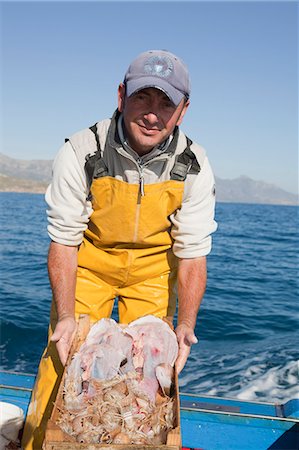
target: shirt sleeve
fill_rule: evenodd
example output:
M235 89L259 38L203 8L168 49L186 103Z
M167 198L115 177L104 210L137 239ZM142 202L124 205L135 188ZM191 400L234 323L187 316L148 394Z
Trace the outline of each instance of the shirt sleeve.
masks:
M188 175L185 184L183 200L181 208L176 213L171 216L172 226L171 235L174 240L173 249L174 254L180 258L195 258L207 255L211 250L211 242L212 244L211 234L217 229L217 225L214 219L215 207L215 180L208 160L206 156L201 171L196 175ZM191 182L193 177L195 177L194 183Z
M53 163L53 176L52 181L47 190L45 198L48 206L47 212L48 218L48 233L51 239L56 242L64 245L73 246L80 245L83 238L83 234L86 229L89 218L92 212L91 202L86 200L88 193L84 167L81 167L71 143L67 142L59 151Z

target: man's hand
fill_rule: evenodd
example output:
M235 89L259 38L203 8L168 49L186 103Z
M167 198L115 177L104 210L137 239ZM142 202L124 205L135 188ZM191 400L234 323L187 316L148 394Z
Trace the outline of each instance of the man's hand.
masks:
M191 345L197 343L198 341L194 333L194 329L184 324L179 324L175 331L178 340L179 352L178 357L175 364L178 375L181 372L185 365L191 349Z
M64 317L58 321L53 334L50 340L56 342L56 346L61 363L65 366L67 359L70 349L75 332L76 328L76 323L75 318L71 316L66 316L68 317Z

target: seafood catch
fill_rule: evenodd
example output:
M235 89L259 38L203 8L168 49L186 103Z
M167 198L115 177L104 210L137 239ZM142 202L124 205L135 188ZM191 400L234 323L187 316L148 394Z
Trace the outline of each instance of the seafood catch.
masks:
M112 319L102 319L92 326L83 345L73 357L66 373L63 390L63 406L60 411L57 423L64 432L73 437L74 441L85 443L120 444L166 444L167 433L173 428L173 399L170 395L174 372L173 368L178 352L178 346L176 336L167 323L153 316L145 316L124 327L119 325Z

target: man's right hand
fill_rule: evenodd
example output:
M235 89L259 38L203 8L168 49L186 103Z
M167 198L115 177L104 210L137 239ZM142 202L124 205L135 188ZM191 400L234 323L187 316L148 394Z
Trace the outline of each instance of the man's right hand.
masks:
M76 319L72 316L66 316L59 320L56 325L55 330L50 340L53 342L56 342L56 346L61 363L65 366L67 359L76 329Z

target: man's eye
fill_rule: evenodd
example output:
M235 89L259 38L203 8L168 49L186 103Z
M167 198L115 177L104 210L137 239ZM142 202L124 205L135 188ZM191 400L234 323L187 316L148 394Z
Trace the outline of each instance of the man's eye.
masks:
M164 103L164 107L168 109L175 109L175 105L170 101L165 101Z
M145 100L146 98L147 97L143 94L136 94L135 97L137 100Z

